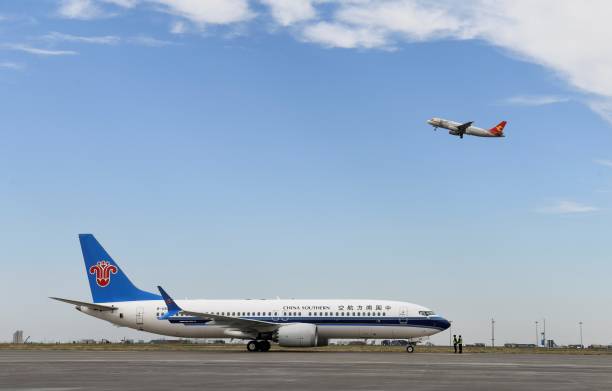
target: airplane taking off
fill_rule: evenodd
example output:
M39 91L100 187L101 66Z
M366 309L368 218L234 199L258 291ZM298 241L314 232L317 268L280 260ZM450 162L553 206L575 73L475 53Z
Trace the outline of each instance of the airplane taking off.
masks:
M138 289L117 264L91 234L80 234L79 238L93 300L93 303L53 297L52 299L75 305L78 311L109 322L115 325L163 335L187 338L235 338L249 340L246 346L248 351L269 351L272 341L286 347L304 347L327 346L329 339L381 338L410 339L430 336L450 328L450 322L427 308L407 302L380 300L335 300L284 300L280 299L260 300L174 300L159 286L160 295ZM414 343L407 345L407 352L414 352Z
M503 121L494 127L488 130L473 126L472 127L473 121L462 123L434 117L426 122L435 128L436 131L438 127L450 130L449 134L458 136L463 139L464 134L481 137L505 137L503 131L507 122Z

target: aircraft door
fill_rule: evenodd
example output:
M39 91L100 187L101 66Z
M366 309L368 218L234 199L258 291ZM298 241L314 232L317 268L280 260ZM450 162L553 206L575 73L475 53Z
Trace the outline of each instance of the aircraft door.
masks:
M144 309L143 307L139 307L136 311L136 324L139 330L141 330L143 329L144 317Z
M399 323L402 324L407 324L408 312L408 308L406 307L401 307L399 311Z

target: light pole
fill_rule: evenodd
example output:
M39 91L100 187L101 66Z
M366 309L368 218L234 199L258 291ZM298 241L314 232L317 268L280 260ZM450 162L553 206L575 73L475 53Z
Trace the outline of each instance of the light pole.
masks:
M538 321L535 321L536 341L536 347L540 346L539 345L539 336Z
M543 334L542 332L543 337L543 341L544 347L546 347L547 349L548 346L546 338L546 320L544 317L543 322Z
M583 322L581 321L579 322L580 332L580 343L581 349L584 348L583 341L583 332L582 328Z
M491 332L492 338L491 336L492 344L493 349L495 346L494 341L495 343L495 321L493 317L491 320Z

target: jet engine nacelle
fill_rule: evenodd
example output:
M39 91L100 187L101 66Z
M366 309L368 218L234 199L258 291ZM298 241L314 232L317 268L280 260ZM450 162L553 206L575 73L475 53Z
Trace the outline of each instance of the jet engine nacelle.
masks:
M317 326L313 324L301 323L296 323L282 326L278 329L276 338L280 346L287 347L310 347L319 346Z

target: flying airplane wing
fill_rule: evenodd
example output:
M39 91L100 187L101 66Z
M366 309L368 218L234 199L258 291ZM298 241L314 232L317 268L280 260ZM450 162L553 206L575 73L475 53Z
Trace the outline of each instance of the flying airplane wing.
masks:
M461 139L463 136L468 128L473 124L473 121L470 121L457 126L457 130Z
M78 306L86 307L90 309L101 311L111 311L117 309L116 307L90 303L73 300L66 299L54 297L50 297L50 300L51 299L71 304Z
M183 309L165 292L162 287L158 286L159 291L167 305L169 311L160 319L167 319L179 313L180 312L184 314L210 320L215 323L209 323L219 326L238 329L244 331L254 331L261 332L272 331L278 328L279 324L265 321L241 318L194 311Z

